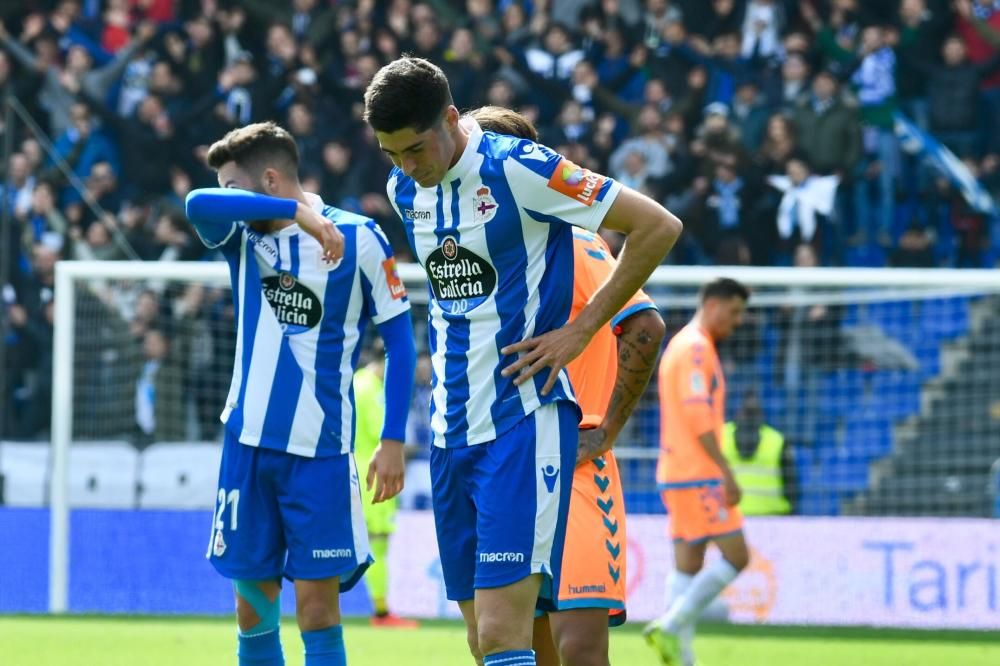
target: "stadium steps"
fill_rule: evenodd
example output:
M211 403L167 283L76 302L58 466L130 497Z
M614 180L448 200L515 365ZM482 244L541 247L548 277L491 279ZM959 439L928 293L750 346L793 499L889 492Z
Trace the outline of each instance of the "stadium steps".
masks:
M1000 306L997 299L983 299L969 304L969 335L944 344L941 356L941 374L926 385L920 395L921 413L897 427L895 451L892 455L873 464L869 472L870 488L843 503L843 514L858 515L987 516L992 514L989 474L990 465L1000 457L1000 372Z

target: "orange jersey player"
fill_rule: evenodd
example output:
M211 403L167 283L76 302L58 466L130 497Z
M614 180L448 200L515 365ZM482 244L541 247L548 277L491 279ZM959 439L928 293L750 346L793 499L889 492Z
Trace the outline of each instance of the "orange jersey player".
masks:
M580 356L566 367L582 412L580 454L573 480L562 562L563 571L554 611L536 621L534 646L538 666L593 663L593 655L608 654L608 626L618 626L626 620L626 532L624 499L617 462L611 448L614 436L624 424L652 374L665 327L652 300L641 290L625 305L609 326L597 333ZM594 233L574 230L574 295L570 319L576 316L611 273L616 263L604 241ZM627 372L618 372L624 363Z
M702 287L700 305L692 321L672 338L658 366L661 421L661 450L657 468L657 482L670 517L670 530L674 543L675 571L670 582L669 608L665 614L647 625L645 633L666 666L691 666L695 663L692 646L695 623L701 612L748 563L749 556L742 530L743 518L737 507L741 492L720 449L725 411L725 380L715 345L729 336L741 322L749 296L747 288L732 279L721 278ZM723 558L707 567L703 567L707 543L717 543Z
M652 301L641 290L593 337L583 353L566 367L582 414L578 463L574 474L562 560L562 575L552 608L536 619L533 645L538 666L608 663L608 627L625 621L626 559L625 510L618 469L611 447L649 382L666 329ZM574 228L574 291L570 320L574 319L611 275L617 263L600 235ZM512 111L496 107L486 107L470 112L483 129L536 140L536 131L527 119Z

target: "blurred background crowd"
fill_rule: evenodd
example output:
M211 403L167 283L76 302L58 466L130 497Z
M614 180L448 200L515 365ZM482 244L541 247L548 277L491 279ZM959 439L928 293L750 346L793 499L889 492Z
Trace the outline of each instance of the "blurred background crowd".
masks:
M1000 194L1000 2L993 0L271 0L27 0L0 6L0 90L13 95L26 113L1 127L12 143L0 204L11 214L3 246L9 273L3 291L6 334L3 436L34 437L48 430L51 371L53 268L58 259L189 261L211 259L186 224L181 205L190 189L216 183L202 159L209 144L236 126L272 118L287 127L299 142L303 183L330 203L374 218L384 227L402 261L411 258L405 235L384 194L389 165L362 119L364 87L381 65L406 52L441 64L462 110L490 103L519 109L537 123L543 142L583 166L609 175L659 200L686 223L685 237L668 261L681 264L991 267L1000 255L996 215L972 205L952 183L908 151L893 127L898 113L951 149L987 193ZM96 325L78 329L78 402L111 432L134 431L140 440L214 436L231 362L231 306L223 293L203 286L162 286L133 291L92 289L80 301ZM824 309L816 325L837 328ZM199 410L178 420L170 410Z

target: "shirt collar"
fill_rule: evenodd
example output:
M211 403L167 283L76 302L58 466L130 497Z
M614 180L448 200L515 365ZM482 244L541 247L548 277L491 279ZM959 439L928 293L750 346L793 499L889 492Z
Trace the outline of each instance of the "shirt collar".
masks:
M473 167L477 157L479 147L483 137L483 131L477 122L471 118L463 118L459 121L461 126L469 131L468 140L464 150L460 158L446 173L441 182L449 182L462 177L467 171Z

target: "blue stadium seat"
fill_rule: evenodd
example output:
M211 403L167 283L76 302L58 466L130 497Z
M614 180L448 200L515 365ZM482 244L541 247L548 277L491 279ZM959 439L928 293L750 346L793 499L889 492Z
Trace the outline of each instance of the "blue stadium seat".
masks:
M872 397L878 407L879 413L892 420L898 420L918 413L920 409L920 396L921 378L920 373L897 370L890 371L880 371L873 374L872 381Z
M922 306L919 329L927 335L940 340L950 340L965 334L969 331L970 324L969 315L970 301L969 297L950 297L930 299L923 302Z
M841 495L848 495L863 491L868 488L868 462L861 458L853 456L849 453L841 450L823 453L821 466L823 477L820 482L822 487Z
M861 409L845 422L844 432L843 449L848 455L864 463L868 461L883 457L891 453L893 446L891 425L888 419L879 412L876 407L870 406Z

